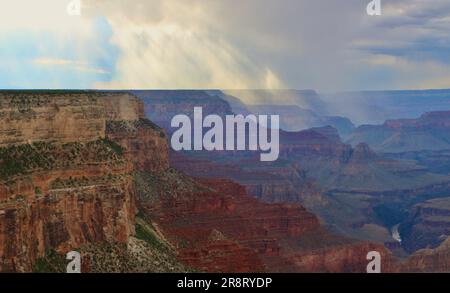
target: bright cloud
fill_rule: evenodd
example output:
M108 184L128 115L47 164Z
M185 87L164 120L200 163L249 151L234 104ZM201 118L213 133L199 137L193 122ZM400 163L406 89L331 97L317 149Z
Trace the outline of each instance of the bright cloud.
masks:
M109 0L107 5L104 1L99 1L96 7L96 11L105 11L112 28L115 33L111 42L118 47L122 53L116 67L118 73L111 82L99 83L95 86L102 88L156 88L160 89L197 88L283 88L283 84L269 64L253 58L250 54L245 54L233 40L225 37L217 22L212 18L217 16L217 3L211 4L201 1L139 1L135 7L127 8L125 13L121 13L121 2L116 0L113 6ZM144 11L149 11L147 17ZM105 6L105 10L100 9Z
M81 17L68 16L65 7L71 0L14 1L0 0L0 39L1 43L0 58L0 86L19 86L122 88L219 88L223 89L258 88L312 88L325 91L363 89L429 88L448 85L450 58L450 4L448 0L397 0L383 1L383 16L369 17L364 10L369 0L247 0L243 1L217 0L135 0L131 1L109 0L84 0Z
M121 50L122 54L117 64L117 74L111 82L99 84L98 87L127 88L251 88L282 87L282 83L271 70L263 65L258 65L226 41L209 36L207 32L191 31L174 24L166 24L139 26L121 21L116 23L112 21L112 28L120 32L114 36L112 42Z
M79 61L64 59L49 58L43 57L39 57L32 61L36 64L43 66L60 66L79 71L84 72L94 73L101 74L108 74L109 72L103 69L90 66L88 62L83 61Z
M1 45L0 54L0 87L5 88L91 88L95 82L109 80L114 70L117 52L109 43L110 35L109 26L105 20L99 17L84 16L80 17L69 16L66 11L68 1L62 0L53 0L31 1L20 0L14 1L0 0L0 41Z

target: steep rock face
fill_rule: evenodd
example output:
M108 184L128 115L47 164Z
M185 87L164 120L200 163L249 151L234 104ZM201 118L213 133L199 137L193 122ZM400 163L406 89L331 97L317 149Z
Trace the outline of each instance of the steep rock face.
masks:
M332 245L324 241L325 245L321 243L316 243L316 248L309 250L302 250L289 254L288 258L298 267L297 271L302 272L346 273L366 273L368 262L367 257L368 253L374 251L379 252L381 256L381 268L382 272L391 272L395 270L396 264L392 256L382 245L365 242L358 242L352 243L338 238L331 241Z
M450 111L428 112L416 119L407 119L389 120L381 125L364 125L357 128L349 136L347 141L354 145L361 142L367 143L373 148L378 151L390 153L396 153L417 151L430 150L444 150L450 148L450 137L449 133L450 125Z
M280 133L280 157L298 163L310 178L316 179L325 188L330 190L353 191L357 190L364 191L382 191L406 189L413 189L433 184L446 182L448 177L437 174L431 174L423 167L411 162L400 161L386 158L374 152L367 143L361 143L353 147L343 143L331 130L329 126L325 128L316 128L300 132Z
M37 165L32 168L22 169L0 180L0 271L30 271L35 259L42 256L48 251L54 249L61 252L66 252L85 243L104 240L126 242L129 235L134 233L133 221L135 212L134 191L132 178L128 175L131 170L129 164L102 140L83 144L73 143L56 146L47 143L44 147L50 150L47 155L42 149L43 145L32 145L36 148L35 152L26 152L16 155L15 162L19 164L30 157L41 156L50 162L54 156L54 162L43 166Z
M318 219L299 205L277 204L263 203L247 195L244 187L226 180L212 179L193 179L182 175L174 171L168 173L151 175L145 179L143 174L139 175L138 194L143 211L160 227L166 237L176 246L179 253L179 259L189 266L208 272L329 272L334 271L365 272L367 263L366 257L369 250L379 250L385 257L386 264L390 256L382 246L366 244L348 239L331 235L320 227ZM172 182L177 182L175 187Z
M169 147L165 132L157 126L147 119L141 119L133 121L107 121L107 127L106 136L113 141L119 144L124 150L124 154L134 165L137 170L143 170L151 172L165 171L169 166L169 160L168 155Z
M413 273L422 272L450 272L450 238L447 238L441 245L434 249L423 249L418 251L411 256L405 261L400 264L399 265L397 270L403 272L415 272Z
M215 161L214 155L207 154L198 156L192 156L187 153L178 153L173 151L169 153L171 165L187 174L198 177L209 178L220 178L227 179L237 182L245 187L248 193L262 201L273 203L285 202L300 203L308 207L325 205L326 201L323 197L320 189L314 181L308 179L303 169L297 164L286 163L262 164L257 157L253 155L249 156L244 155L241 157L228 154L214 154L218 157L231 157L230 161Z
M297 157L318 156L324 158L336 160L336 163L347 160L352 150L350 146L343 144L340 140L336 130L330 127L324 127L322 128L315 128L298 132L280 132L280 156L287 157L294 155Z
M126 120L131 121L145 118L143 102L130 94L122 93L92 92L69 92L51 91L47 93L27 91L13 92L0 92L0 146L18 145L33 142L54 142L63 143L76 141L81 142L92 141L105 136L105 120L112 121Z
M143 101L132 95L124 93L107 96L103 96L99 98L104 106L106 123L106 137L117 143L123 148L125 157L129 159L134 165L136 169L151 172L163 171L169 167L168 156L168 141L164 130L146 118Z
M356 145L349 160L349 162L357 164L365 163L379 159L380 159L374 151L370 149L370 147L365 143L361 143L357 145Z
M388 229L403 220L403 216L395 222L387 223L391 215L381 215L378 211L379 206L390 205L400 214L413 201L425 196L430 196L446 190L448 178L437 174L431 174L423 167L413 163L385 158L382 154L377 154L366 144L362 143L354 147L341 142L336 130L331 127L322 127L299 132L280 132L280 159L273 163L261 163L255 154L247 152L240 153L196 152L170 153L171 162L175 167L192 176L212 178L227 178L245 186L249 194L265 202L292 203L300 203L318 216L333 229L351 237L384 243L392 240Z
M134 235L134 219L136 211L134 182L130 174L136 167L151 170L158 170L167 166L163 155L152 164L144 160L144 156L155 157L154 153L163 154L167 146L161 143L162 134L147 125L151 123L144 120L143 105L136 97L124 93L67 92L53 91L49 92L1 92L0 109L1 128L0 143L0 271L30 271L36 259L51 250L63 253L88 243L105 241L126 243L130 235ZM110 133L120 133L120 128L113 127L123 122L135 126L132 135L114 136ZM142 136L143 140L138 142L137 136Z
M130 94L124 93L112 93L110 94L104 93L97 98L103 105L106 121L134 121L145 118L144 105L142 101L138 98Z
M82 188L52 190L43 197L34 200L28 200L10 205L2 205L0 212L0 271L11 271L30 272L35 259L44 255L48 250L53 249L64 253L86 243L100 241L109 241L126 242L130 234L134 233L134 227L130 224L134 216L134 202L132 201L133 187L131 179L119 184L112 185L108 183L100 186L86 186Z
M407 251L412 252L424 248L435 248L440 245L443 241L447 239L450 234L450 198L439 198L437 199L429 200L418 204L413 207L409 217L400 227L400 232L402 236L402 245Z
M47 141L68 142L77 141L84 142L97 139L103 135L105 130L103 105L98 101L87 94L68 95L64 94L57 95L53 94L45 95L25 92L23 93L0 93L0 146L8 146L14 144L22 144L35 141Z

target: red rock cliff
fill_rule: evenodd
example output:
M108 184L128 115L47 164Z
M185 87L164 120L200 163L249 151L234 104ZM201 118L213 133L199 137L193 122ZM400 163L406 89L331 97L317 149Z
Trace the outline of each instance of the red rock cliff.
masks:
M322 229L317 218L299 205L277 204L263 203L252 197L247 195L244 187L226 180L214 179L193 179L180 174L175 171L169 171L163 174L145 175L138 179L138 186L158 186L145 191L137 191L142 209L158 226L167 239L176 246L179 253L179 259L187 265L208 272L366 272L367 256L368 251L377 250L383 254L383 265L388 266L390 257L382 246L352 240L332 235Z
M135 200L134 182L131 173L136 166L153 171L166 168L169 164L163 159L167 148L161 132L144 119L142 103L135 97L125 94L87 92L67 93L52 92L48 93L3 93L0 102L0 266L0 271L30 271L36 258L44 256L46 252L53 249L63 253L89 242L104 241L126 242L129 235L134 234ZM122 123L135 126L132 132L121 133L118 127Z

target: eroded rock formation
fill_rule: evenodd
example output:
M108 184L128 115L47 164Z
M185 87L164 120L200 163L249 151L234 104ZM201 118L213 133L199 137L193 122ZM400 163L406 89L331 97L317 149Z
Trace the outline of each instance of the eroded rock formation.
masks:
M164 134L145 119L142 102L134 96L120 93L76 92L65 92L53 91L48 93L22 92L8 92L0 94L0 176L0 271L30 271L36 258L44 256L50 249L63 253L87 243L105 241L126 243L130 235L134 235L134 219L136 211L134 182L131 173L136 169L155 171L167 168L167 147ZM122 131L121 125L127 125L127 131Z

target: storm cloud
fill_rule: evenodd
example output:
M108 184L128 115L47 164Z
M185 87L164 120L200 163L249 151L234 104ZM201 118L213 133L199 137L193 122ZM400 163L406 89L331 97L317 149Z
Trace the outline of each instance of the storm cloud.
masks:
M450 87L450 3L445 0L382 0L382 16L368 16L365 9L370 0L187 0L137 0L131 1L109 0L83 0L82 16L70 17L49 8L56 1L44 0L39 8L46 7L45 17L33 16L15 22L12 16L0 21L0 37L3 46L9 47L5 36L13 33L36 34L36 30L55 36L59 48L66 48L68 42L75 43L77 50L71 55L55 49L41 50L30 63L36 66L72 67L72 74L85 74L91 72L91 88L217 88L221 89L276 88L316 89L320 91L431 88ZM35 62L33 60L63 60L54 64ZM11 5L8 15L21 12L17 6ZM70 24L71 38L61 32ZM108 29L95 29L99 21L107 25ZM13 1L0 0L5 7Z

